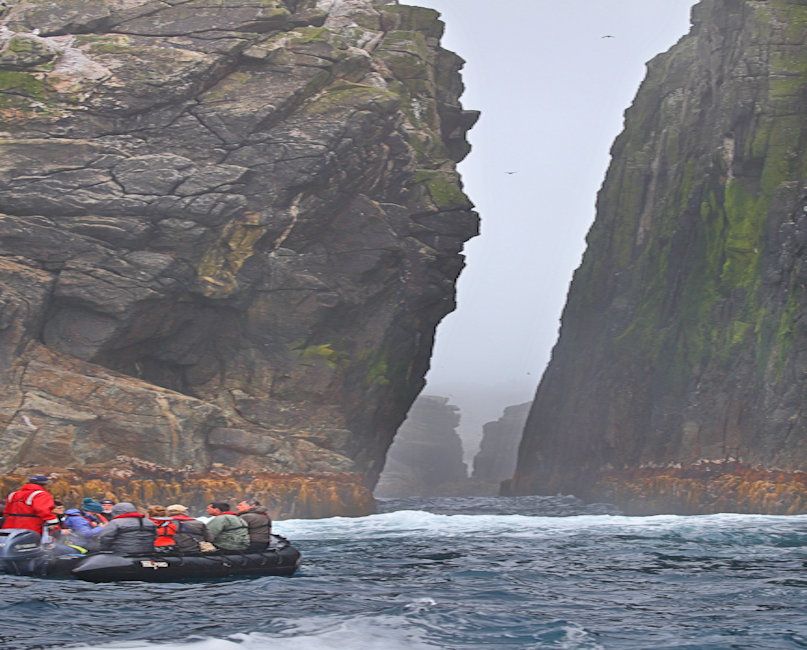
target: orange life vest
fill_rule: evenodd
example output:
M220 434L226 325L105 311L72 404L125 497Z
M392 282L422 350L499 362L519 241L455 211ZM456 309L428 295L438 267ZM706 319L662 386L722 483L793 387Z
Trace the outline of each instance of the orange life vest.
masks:
M152 519L157 528L157 536L154 542L154 547L167 546L171 546L176 544L174 536L178 530L179 526L178 522L172 519Z

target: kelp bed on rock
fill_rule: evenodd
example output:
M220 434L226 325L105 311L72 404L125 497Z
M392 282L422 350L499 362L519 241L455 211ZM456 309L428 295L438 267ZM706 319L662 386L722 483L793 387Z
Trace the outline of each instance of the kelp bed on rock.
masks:
M648 515L665 513L691 515L727 512L787 515L807 513L807 473L756 468L734 462L718 463L706 462L686 467L658 468L642 468L621 472L612 471L603 475L600 493L604 499L616 504L628 515Z
M273 518L315 518L335 516L363 516L375 512L375 501L370 491L356 480L355 476L334 474L310 475L276 474L268 472L246 472L221 469L202 474L188 470L173 470L134 459L121 458L120 468L103 472L75 469L52 471L48 468L39 467L34 471L50 473L53 479L47 488L57 500L61 500L68 506L78 506L85 497L133 502L141 507L157 504L166 505L181 503L197 514L202 514L207 504L214 501L224 501L234 505L245 498L256 498L267 507ZM17 489L27 478L26 474L0 476L0 493L5 494Z

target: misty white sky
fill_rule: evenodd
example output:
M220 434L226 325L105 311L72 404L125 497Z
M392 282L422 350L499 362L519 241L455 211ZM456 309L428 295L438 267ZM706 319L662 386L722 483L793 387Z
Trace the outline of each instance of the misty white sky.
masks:
M440 10L447 29L442 44L465 59L463 107L482 111L481 119L468 136L474 150L460 166L466 191L482 217L482 235L466 245L467 265L459 281L458 310L445 319L438 330L436 347L425 393L447 396L462 410L460 431L466 441L466 459L472 456L483 423L498 419L504 407L531 400L557 337L559 321L571 277L582 256L585 235L593 220L596 196L610 159L609 148L623 125L623 111L630 105L645 73L645 62L667 49L689 30L689 16L694 0L412 0L405 2Z

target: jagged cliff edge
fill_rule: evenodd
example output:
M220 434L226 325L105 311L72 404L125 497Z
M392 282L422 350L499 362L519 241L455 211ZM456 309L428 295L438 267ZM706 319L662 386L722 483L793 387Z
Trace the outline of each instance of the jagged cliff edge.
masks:
M55 471L57 496L110 495L143 501L173 499L199 504L214 496L236 498L251 492L269 501L278 516L364 514L373 510L372 489L395 431L424 382L437 322L454 307L454 284L463 265L462 244L477 233L477 220L454 167L470 150L464 135L479 115L460 106L462 60L438 45L443 27L435 11L378 0L244 0L212 3L202 0L87 0L57 3L21 0L0 13L0 425L2 486L10 487L30 470Z
M506 494L571 492L587 499L613 501L630 513L732 511L774 513L807 513L807 331L805 327L807 214L807 5L787 0L703 0L693 8L693 30L665 54L654 58L612 150L613 159L598 198L597 215L582 264L575 274L562 319L561 332L526 426L515 477L503 486Z

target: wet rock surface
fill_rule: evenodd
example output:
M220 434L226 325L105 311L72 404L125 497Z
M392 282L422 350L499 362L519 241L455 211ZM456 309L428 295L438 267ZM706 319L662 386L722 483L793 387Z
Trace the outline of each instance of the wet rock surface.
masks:
M110 470L120 454L203 473L216 466L282 475L349 475L366 493L355 501L366 505L392 437L423 384L437 323L454 307L454 283L463 265L462 244L477 232L477 217L462 190L455 163L469 151L464 135L478 115L459 106L461 59L439 47L442 26L435 11L376 1L242 0L238 2L113 0L50 3L20 0L0 13L0 437L7 452L0 461L0 473L21 475L34 467Z
M714 512L726 507L743 512L807 512L802 498L780 499L782 486L790 482L794 496L801 493L799 476L807 467L807 425L803 387L806 368L804 253L807 232L805 75L807 7L787 1L703 0L694 7L692 32L648 64L648 74L626 116L625 129L612 148L613 159L598 199L598 210L581 267L576 271L562 319L560 337L530 413L514 480L505 486L506 494L574 494L589 500L614 501L631 512ZM759 483L754 472L793 478ZM707 477L701 470L704 464L713 468Z

